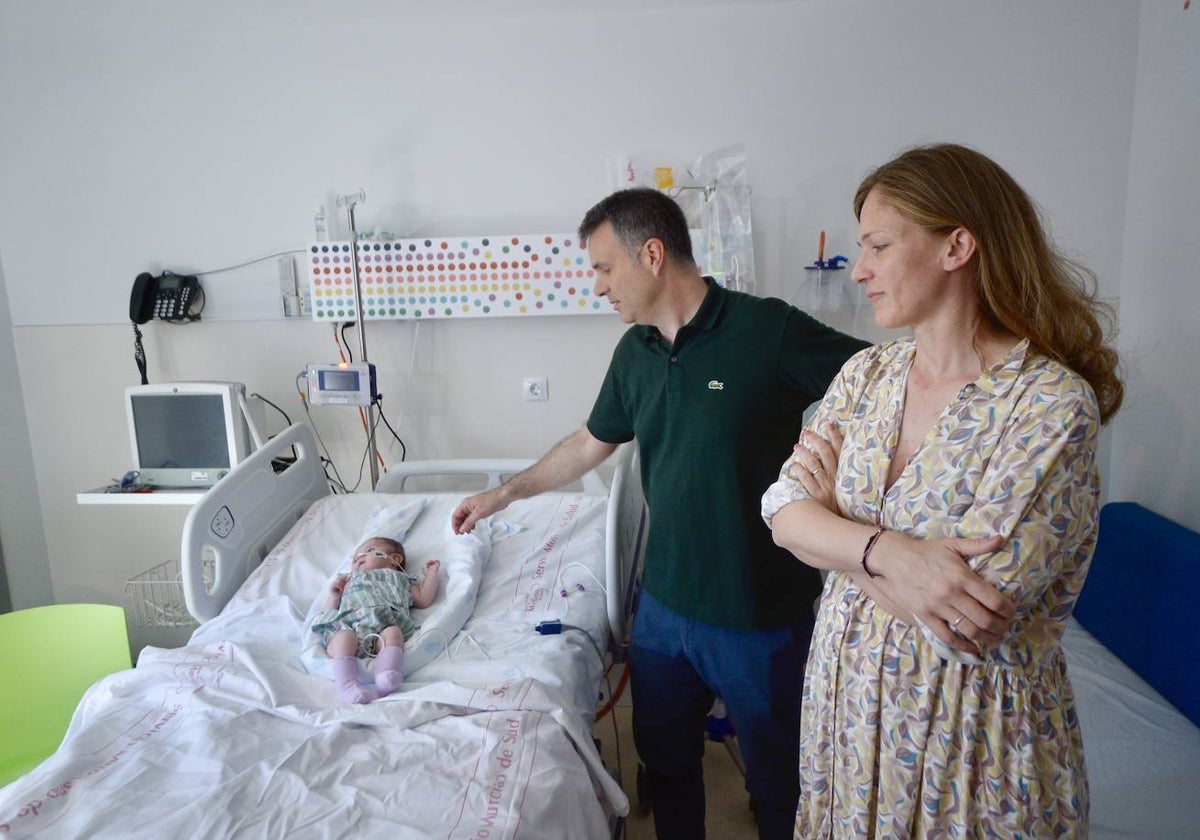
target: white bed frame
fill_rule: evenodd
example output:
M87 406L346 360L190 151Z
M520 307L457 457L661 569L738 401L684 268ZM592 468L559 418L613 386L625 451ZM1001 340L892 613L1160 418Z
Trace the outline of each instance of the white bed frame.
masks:
M200 622L215 618L246 578L314 502L330 492L313 431L305 424L293 424L241 463L213 487L191 509L184 524L181 553L182 586L188 611ZM622 659L638 589L648 518L641 486L637 448L627 443L617 453L613 478L610 487L593 471L581 478L585 494L609 496L606 524L606 587L611 649L616 657ZM493 487L532 464L532 460L494 459L413 461L389 465L375 492L403 493L410 478L430 476L481 476L485 487Z

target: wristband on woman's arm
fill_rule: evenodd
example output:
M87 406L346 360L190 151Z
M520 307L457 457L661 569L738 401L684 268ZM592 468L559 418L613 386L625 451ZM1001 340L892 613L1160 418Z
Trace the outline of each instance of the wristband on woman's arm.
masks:
M871 536L868 540L863 551L861 562L862 567L864 571L869 577L873 579L881 576L870 569L868 565L868 559L877 541L885 529L881 525Z

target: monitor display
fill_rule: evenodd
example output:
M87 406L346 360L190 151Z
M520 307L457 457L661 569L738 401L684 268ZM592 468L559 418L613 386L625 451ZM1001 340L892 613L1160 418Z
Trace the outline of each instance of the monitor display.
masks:
M319 371L319 388L324 391L357 391L359 387L359 376L356 370L325 369Z
M141 469L168 468L195 468L230 467L228 444L225 432L223 401L221 394L177 394L173 395L144 395L132 397L133 420L138 432L136 439L138 463Z
M142 484L160 488L207 488L214 484L252 451L251 434L245 414L244 386L239 383L217 382L180 382L129 387L125 389L126 410L135 469Z

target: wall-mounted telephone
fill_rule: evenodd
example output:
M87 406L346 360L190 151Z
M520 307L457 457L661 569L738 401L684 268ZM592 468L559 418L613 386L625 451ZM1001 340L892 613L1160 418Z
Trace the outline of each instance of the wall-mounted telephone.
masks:
M196 276L183 276L168 272L156 277L144 271L136 277L132 287L130 303L130 320L135 324L142 324L154 318L172 321L193 320L190 311L198 296L202 297L202 291Z

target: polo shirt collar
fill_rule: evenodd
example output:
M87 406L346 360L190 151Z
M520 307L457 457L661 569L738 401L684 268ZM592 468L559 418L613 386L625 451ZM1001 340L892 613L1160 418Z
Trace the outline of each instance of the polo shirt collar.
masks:
M676 339L676 345L682 340L686 340L695 333L712 328L715 326L728 298L728 291L715 282L711 276L702 277L708 288L700 306L693 318L680 329ZM657 327L646 326L643 337L647 342L660 340L662 336Z

